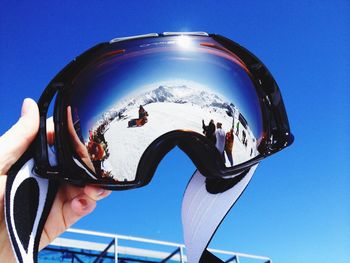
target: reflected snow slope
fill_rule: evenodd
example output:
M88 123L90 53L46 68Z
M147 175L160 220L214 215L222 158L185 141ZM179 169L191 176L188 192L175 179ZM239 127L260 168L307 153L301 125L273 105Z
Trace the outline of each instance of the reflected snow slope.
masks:
M222 124L222 128L225 133L232 129L233 120L232 116L235 116L234 124L238 122L238 116L232 113L230 117L227 113L229 105L217 95L208 92L203 90L199 91L188 88L186 86L170 87L162 86L158 88L141 95L130 100L124 100L117 104L109 114L109 118L114 115L113 119L109 124L104 135L109 147L109 154L108 163L113 164L113 177L119 181L129 180L134 180L137 167L135 164L139 161L145 149L158 137L170 131L180 129L187 129L203 134L202 119L207 125L211 119ZM252 133L249 128L245 129L246 137L246 146L242 142L242 133L243 125L241 125L238 135L234 134L233 157L234 165L252 158L256 153L256 141ZM146 123L138 125L130 125L131 120L139 118L139 106L143 104L143 107L148 114ZM226 156L226 165L231 166ZM237 131L234 126L234 133Z

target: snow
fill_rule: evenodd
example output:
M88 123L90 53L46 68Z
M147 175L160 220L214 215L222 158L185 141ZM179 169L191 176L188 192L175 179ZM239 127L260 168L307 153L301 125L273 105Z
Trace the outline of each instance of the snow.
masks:
M95 124L92 130L96 130L99 126L104 125L104 136L108 144L109 157L102 162L102 169L106 171L111 171L114 178L119 181L132 181L135 177L138 163L145 149L156 139L167 132L180 129L191 130L203 135L202 119L207 126L212 118L215 123L220 122L225 133L231 129L234 117L234 136L233 155L234 165L243 162L257 155L256 144L256 140L249 126L249 119L247 129L240 123L238 138L236 135L236 124L239 120L239 109L220 94L198 84L184 81L182 85L180 81L175 81L172 85L165 83L154 85L152 90L150 85L141 88L138 93L132 93L117 102L112 109L105 112ZM141 104L148 113L148 122L144 125L140 127L128 127L128 122L139 117L138 111ZM243 128L247 136L247 147L241 142ZM226 156L226 166L230 166Z
M218 108L205 107L190 103L158 102L148 104L144 106L149 115L148 121L144 126L138 127L128 128L128 121L134 118L138 118L138 108L140 104L135 102L132 106L125 110L123 114L129 117L121 120L117 119L110 123L109 129L105 132L105 137L108 143L109 147L110 156L108 160L113 166L113 175L118 181L133 180L135 176L137 168L137 164L146 148L157 138L167 132L178 129L188 129L202 134L202 119L204 119L206 126L212 118L216 122L222 122L222 127L225 132L229 131L232 125L232 118L226 114L226 110ZM233 151L233 159L235 164L248 160L250 158L250 150L253 145L253 139L249 137L252 133L247 131L248 141L248 147L244 146L239 139L235 136ZM228 160L225 165L229 166Z

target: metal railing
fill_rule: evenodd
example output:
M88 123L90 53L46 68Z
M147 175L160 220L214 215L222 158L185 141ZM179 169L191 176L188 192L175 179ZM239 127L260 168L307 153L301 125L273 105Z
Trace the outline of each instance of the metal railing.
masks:
M59 238L52 243L49 247L44 250L66 253L71 248L83 250L79 253L70 251L72 254L72 262L83 262L78 255L91 256L95 258L94 263L102 262L108 255L108 258L114 257L114 262L128 262L125 255L129 255L131 257L138 257L140 260L133 259L133 261L140 262L159 262L163 263L171 261L184 263L188 261L185 254L185 245L177 243L162 241L151 239L115 234L70 228L66 232L71 233L89 236L92 240L92 237L107 238L111 239L109 243L94 242L70 239L63 238ZM271 259L265 256L259 256L250 254L214 249L207 249L212 253L220 255L227 258L224 262L229 263L240 263L241 259L257 260L257 262L272 263ZM121 246L120 243L126 241L139 242L154 245L166 246L171 249L171 252L167 252L151 249L136 248L125 246ZM88 250L99 252L98 253L90 254L86 252ZM154 260L152 261L142 260L141 258L148 258Z

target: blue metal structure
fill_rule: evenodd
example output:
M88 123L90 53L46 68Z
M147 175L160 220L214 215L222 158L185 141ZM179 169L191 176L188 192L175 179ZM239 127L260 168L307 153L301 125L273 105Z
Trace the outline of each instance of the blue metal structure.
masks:
M39 262L45 263L58 262L66 262L72 263L76 262L101 263L109 263L113 262L122 263L132 263L136 262L143 263L159 263L174 262L187 263L187 259L185 253L185 246L181 244L150 239L106 233L75 229L68 229L68 233L74 235L74 238L68 238L62 237L58 238L39 253ZM208 249L224 260L225 263L244 263L244 260L250 260L249 262L266 263L272 263L271 259L267 257L222 250L212 249ZM89 240L96 240L102 238L109 241L103 241L93 242ZM126 247L123 243L129 243ZM80 237L85 235L85 239Z

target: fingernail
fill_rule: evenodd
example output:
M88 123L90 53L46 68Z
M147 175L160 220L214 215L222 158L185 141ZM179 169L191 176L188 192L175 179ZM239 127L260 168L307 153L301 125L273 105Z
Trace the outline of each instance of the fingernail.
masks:
M111 194L111 191L109 190L103 189L99 189L101 190L97 191L98 196L97 197L98 200L104 199L105 198Z
M30 104L30 100L31 101L29 98L25 98L22 104L21 115L22 116L23 116L28 112L28 108Z
M101 196L105 193L105 189L101 188L97 189L97 196L100 197Z

